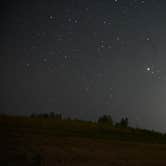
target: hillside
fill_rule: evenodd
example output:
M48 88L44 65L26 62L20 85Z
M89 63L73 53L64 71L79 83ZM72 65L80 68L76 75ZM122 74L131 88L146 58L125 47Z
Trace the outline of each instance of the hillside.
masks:
M99 124L92 122L86 122L78 120L57 120L53 118L38 118L18 117L0 116L1 143L0 158L0 165L23 165L27 166L34 165L72 165L127 165L166 165L166 136L163 134L142 129L124 128L117 128L104 124Z

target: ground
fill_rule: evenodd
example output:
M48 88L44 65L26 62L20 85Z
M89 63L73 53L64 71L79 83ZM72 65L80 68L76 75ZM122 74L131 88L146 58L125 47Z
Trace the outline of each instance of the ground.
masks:
M166 166L166 144L137 142L124 140L109 139L93 137L83 136L80 134L74 135L70 134L66 135L57 133L54 128L48 129L45 127L37 128L34 126L27 125L27 122L23 123L22 121L15 123L13 123L11 119L7 124L7 121L0 120L1 124L0 128L2 133L1 137L0 160L0 165L7 166L5 165L12 166L65 166L93 166L91 165L100 166L142 166L146 165L151 166Z

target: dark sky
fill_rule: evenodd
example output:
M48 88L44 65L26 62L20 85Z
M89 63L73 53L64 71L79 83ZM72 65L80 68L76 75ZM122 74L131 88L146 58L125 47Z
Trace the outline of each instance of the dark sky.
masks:
M6 3L1 4L0 49L0 54L1 84L0 88L1 94L1 113L16 114L22 115L34 112L50 112L61 113L65 116L75 117L87 120L96 120L101 114L111 114L114 120L117 121L123 116L128 116L130 124L134 126L166 131L166 24L166 1L162 0L65 0L39 1L35 0L31 1L16 1L3 1Z

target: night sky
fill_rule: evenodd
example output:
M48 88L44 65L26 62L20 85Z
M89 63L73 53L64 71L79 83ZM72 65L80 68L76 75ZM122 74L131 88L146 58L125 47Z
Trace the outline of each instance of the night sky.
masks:
M104 114L111 114L115 121L119 121L122 116L128 116L130 125L139 127L166 131L166 0L56 0L44 1L40 0L26 1L12 1L5 1L1 4L0 49L0 71L1 84L0 82L1 106L0 113L23 115L28 115L32 113L39 113L50 112L61 113L66 117L78 118L85 120L95 120L100 116Z

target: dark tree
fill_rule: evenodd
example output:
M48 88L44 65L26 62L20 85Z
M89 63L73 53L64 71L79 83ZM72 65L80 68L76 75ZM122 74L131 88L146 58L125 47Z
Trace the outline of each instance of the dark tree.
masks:
M126 117L127 118L122 118L120 122L120 126L124 128L127 128L128 126L128 118Z
M32 118L33 118L37 116L33 113L29 116Z
M60 120L62 120L62 115L60 113L56 113L58 114L55 114L55 119Z
M55 118L55 113L54 112L50 112L49 117L51 118Z
M104 115L100 117L99 116L98 123L110 123L108 124L113 125L113 121L111 115Z
M49 117L47 113L44 113L42 116L42 117L47 118Z

